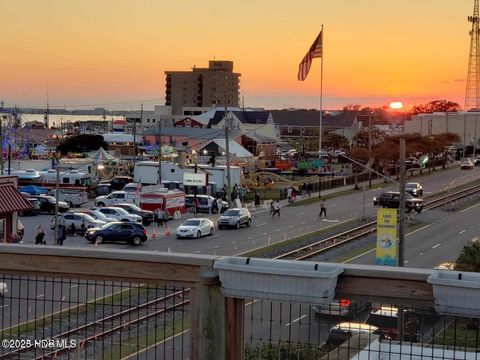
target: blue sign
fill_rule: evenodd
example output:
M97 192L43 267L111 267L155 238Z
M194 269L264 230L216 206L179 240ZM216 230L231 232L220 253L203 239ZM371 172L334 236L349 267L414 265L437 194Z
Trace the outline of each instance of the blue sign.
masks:
M314 167L321 167L325 166L325 161L321 159L316 159L311 161L311 165Z

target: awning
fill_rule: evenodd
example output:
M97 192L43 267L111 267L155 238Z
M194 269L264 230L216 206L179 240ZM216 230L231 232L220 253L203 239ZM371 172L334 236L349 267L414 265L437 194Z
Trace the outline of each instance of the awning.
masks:
M14 187L10 185L5 186L0 186L0 214L7 213L24 210L31 209L32 207L29 201Z

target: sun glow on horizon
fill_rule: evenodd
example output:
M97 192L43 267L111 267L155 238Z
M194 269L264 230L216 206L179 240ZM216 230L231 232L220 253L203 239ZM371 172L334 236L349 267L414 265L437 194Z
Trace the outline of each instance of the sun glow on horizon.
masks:
M394 101L396 102L391 102L389 105L390 108L394 110L398 110L403 108L403 103L399 101Z

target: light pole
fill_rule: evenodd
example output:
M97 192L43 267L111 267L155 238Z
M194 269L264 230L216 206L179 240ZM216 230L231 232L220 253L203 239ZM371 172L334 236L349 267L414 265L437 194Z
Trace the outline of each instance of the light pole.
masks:
M158 159L158 183L160 186L161 188L162 180L161 159L162 157L162 147L161 128L161 120L159 117L158 124L159 140Z
M60 159L58 155L59 154L55 154L56 166L56 172L55 193L55 207L54 228L54 244L58 244L58 214L59 206L58 208L59 198L59 189L60 167Z

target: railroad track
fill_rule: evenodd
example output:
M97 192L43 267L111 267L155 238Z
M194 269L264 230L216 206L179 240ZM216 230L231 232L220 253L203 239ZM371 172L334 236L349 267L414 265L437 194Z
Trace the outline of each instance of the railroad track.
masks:
M53 340L60 340L65 339L72 340L76 340L76 348L72 348L68 346L58 348L54 350L42 351L41 349L29 348L17 349L7 353L0 355L0 359L31 359L40 360L55 359L60 355L72 351L78 351L78 348L84 349L90 344L123 329L127 329L157 316L176 309L185 307L189 302L187 297L189 293L189 289L177 291L160 298L143 303L79 326L70 330L63 332L49 338Z
M377 221L372 221L363 225L329 237L299 248L286 252L275 257L275 259L298 260L306 260L316 256L324 252L347 243L366 236L376 232ZM430 210L444 206L447 206L451 203L477 193L480 192L480 184L472 187L449 194L438 197L427 202L425 202L423 211Z

